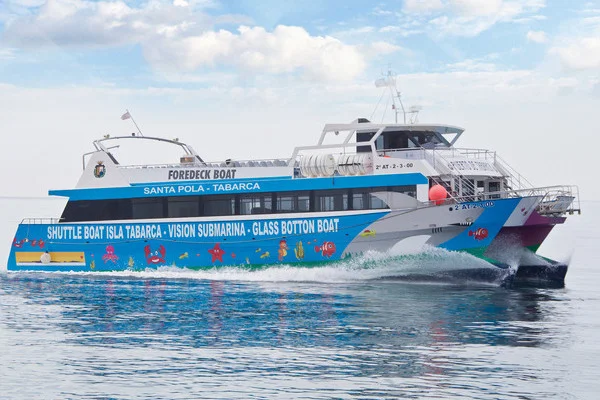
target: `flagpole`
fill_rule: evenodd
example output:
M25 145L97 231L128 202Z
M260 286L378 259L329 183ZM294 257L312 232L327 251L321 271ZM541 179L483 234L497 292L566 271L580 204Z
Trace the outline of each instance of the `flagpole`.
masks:
M144 136L142 132L137 124L134 119L130 112L126 109L126 115L128 115L130 119L131 119L134 124L140 135L140 136Z

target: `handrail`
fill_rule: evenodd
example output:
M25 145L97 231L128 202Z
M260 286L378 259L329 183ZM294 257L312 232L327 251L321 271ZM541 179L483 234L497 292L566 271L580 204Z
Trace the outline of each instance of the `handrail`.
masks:
M55 224L60 222L61 218L49 217L31 217L27 218L22 219L20 224L34 225L41 224Z
M581 213L579 194L579 188L575 185L555 185L551 186L501 191L476 193L472 195L454 196L448 198L443 201L442 205L451 205L464 202L481 201L492 201L498 199L539 196L543 198L538 206L538 212L543 215L562 215L566 213L572 214L575 212ZM438 201L433 201L421 202L417 207L426 207L434 205L440 205Z
M166 168L187 168L191 167L222 168L228 167L232 168L237 167L285 167L289 166L290 160L286 158L271 158L269 159L237 160L232 160L205 162L178 163L156 164L118 165L117 167L121 169L143 169Z

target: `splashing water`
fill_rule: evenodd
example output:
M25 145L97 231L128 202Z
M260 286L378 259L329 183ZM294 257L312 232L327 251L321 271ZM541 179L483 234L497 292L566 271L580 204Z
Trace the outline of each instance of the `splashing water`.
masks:
M204 270L198 270L182 267L166 266L140 271L96 272L63 272L67 274L126 277L148 279L186 279L252 282L306 282L329 283L346 283L377 280L399 280L461 284L488 284L499 285L517 269L500 268L467 253L449 251L442 249L428 246L423 248L419 252L399 253L393 250L384 253L371 250L360 256L346 259L334 263L310 266L300 266L285 264L264 267L259 269L240 266L226 266Z

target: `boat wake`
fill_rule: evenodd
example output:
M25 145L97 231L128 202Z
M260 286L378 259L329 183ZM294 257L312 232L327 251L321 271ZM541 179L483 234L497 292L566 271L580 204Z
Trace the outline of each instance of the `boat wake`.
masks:
M324 283L347 283L371 281L400 281L462 285L502 285L513 277L516 269L508 266L498 267L466 253L448 251L440 248L427 247L414 252L402 253L392 250L385 253L370 251L360 256L322 265L301 266L285 264L260 268L236 266L197 270L190 268L165 266L154 269L107 272L63 272L67 274L93 276L105 276L125 278L154 279L186 279L249 282L301 282Z

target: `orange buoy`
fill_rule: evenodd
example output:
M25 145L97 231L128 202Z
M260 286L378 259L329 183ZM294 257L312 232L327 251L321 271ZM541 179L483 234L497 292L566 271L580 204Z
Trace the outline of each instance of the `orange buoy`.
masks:
M447 197L447 191L442 185L436 184L430 188L429 193L429 200L434 201L436 205L440 205L444 203L444 201Z

